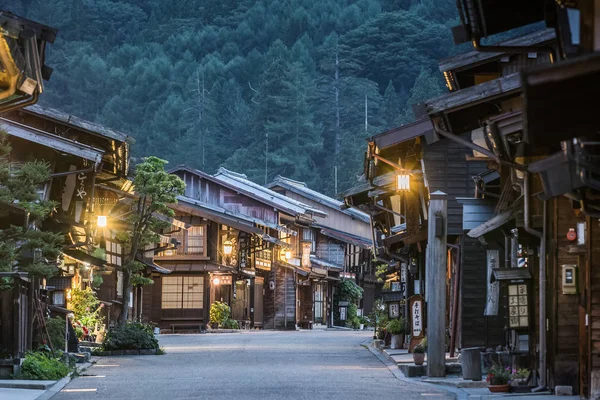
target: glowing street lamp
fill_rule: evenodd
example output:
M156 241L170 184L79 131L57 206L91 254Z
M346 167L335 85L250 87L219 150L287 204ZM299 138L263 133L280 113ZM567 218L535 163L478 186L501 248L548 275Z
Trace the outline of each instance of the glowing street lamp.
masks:
M97 218L97 227L102 228L108 227L107 226L107 216L105 216L99 215Z
M291 250L287 249L286 248L284 255L284 256L286 260L287 261L288 261L292 258L292 254Z
M223 244L223 251L224 255L229 256L232 254L233 250L233 244L228 238Z
M406 174L398 174L396 183L397 183L396 188L399 191L410 191L410 175Z

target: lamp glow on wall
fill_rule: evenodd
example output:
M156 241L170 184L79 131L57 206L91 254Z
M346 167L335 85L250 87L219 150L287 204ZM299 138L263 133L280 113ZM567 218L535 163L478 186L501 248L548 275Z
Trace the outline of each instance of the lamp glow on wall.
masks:
M107 226L107 216L98 215L97 220L97 227L102 228L108 227Z
M396 177L396 189L399 191L410 191L410 175L406 174L398 174Z
M213 285L217 286L218 285L222 282L221 281L218 277L214 277L212 281Z
M284 252L284 256L287 262L288 261L292 258L292 253L290 249L286 249Z
M232 254L233 250L233 242L232 244L231 240L227 239L223 244L223 251L224 255L229 256Z

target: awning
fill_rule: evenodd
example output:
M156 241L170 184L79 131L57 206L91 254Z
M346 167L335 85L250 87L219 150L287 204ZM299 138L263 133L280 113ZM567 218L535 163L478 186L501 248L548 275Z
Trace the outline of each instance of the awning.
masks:
M321 233L326 236L336 239L343 242L348 243L365 249L369 249L373 246L371 240L358 236L347 233L329 228L325 228L318 225L314 225L321 228Z
M363 177L364 180L343 194L343 197L348 198L360 195L367 195L369 192L378 188L387 188L389 185L390 189L396 182L396 173L388 173L383 175L377 176L373 181L373 186ZM352 204L356 206L360 204Z
M140 262L153 271L163 274L170 274L171 272L170 270L162 267L156 264L152 261L138 257L136 257L136 261Z
M510 280L518 280L531 279L531 274L528 268L496 268L492 270L494 278L499 281Z
M311 270L309 269L305 269L300 266L297 266L286 262L281 260L276 260L278 261L273 262L274 265L285 268L291 269L303 276L307 276L310 274Z
M102 162L104 151L66 138L11 121L5 118L0 117L0 127L6 131L10 135L16 137L54 149L60 152L69 154L89 160L96 164Z
M75 249L66 249L61 252L68 258L83 264L88 264L92 266L100 267L102 268L106 263L106 261L93 256L88 254L81 250Z
M323 259L317 257L311 254L310 258L311 264L315 264L316 266L328 269L343 270L343 266L338 264L333 263Z
M508 222L515 218L522 213L521 207L515 207L499 214L482 224L472 229L468 232L468 236L474 238L478 238L494 230L499 228Z

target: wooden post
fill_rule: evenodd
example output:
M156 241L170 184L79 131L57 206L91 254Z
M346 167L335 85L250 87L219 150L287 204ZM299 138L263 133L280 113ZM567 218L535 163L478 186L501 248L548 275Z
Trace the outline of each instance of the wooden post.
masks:
M428 241L426 263L426 291L427 313L427 336L428 340L427 359L427 376L432 377L445 377L445 350L446 290L447 237L447 195L439 190L430 195L430 203L428 219Z

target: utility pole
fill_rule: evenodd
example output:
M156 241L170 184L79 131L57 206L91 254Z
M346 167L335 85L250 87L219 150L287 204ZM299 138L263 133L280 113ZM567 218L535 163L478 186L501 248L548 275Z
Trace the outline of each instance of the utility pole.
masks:
M432 377L445 377L445 342L446 297L447 236L447 195L439 190L430 195L430 202L428 224L428 241L426 259L426 292L427 314L427 337L428 341L427 356L427 376Z
M338 191L338 175L337 166L334 166L334 186L335 196L337 199Z

